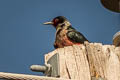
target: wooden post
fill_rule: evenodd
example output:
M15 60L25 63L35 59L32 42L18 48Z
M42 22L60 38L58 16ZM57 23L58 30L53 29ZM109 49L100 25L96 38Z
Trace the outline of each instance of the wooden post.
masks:
M72 79L81 80L90 80L93 78L91 77L102 78L104 80L120 80L120 47L116 47L112 45L103 45L100 43L89 43L87 42L83 45L78 45L70 46L62 48L57 49L45 55L45 63L47 63L50 58L55 54L58 53L59 55L59 60L60 74L60 78Z

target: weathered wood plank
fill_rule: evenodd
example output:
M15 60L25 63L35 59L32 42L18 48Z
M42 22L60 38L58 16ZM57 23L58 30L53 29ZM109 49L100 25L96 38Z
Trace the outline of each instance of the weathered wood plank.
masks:
M104 72L105 66L104 65L106 61L106 57L105 53L102 52L102 44L98 44L94 43L95 44L91 43L90 44L86 44L87 55L88 57L89 64L91 75L92 76L94 76L101 77L99 76L104 77Z
M45 55L45 63L46 61L46 64L50 57L52 57L54 54L59 53L60 69L60 77L68 79L86 80L91 80L92 77L101 78L103 78L105 80L120 80L120 47L116 47L112 45L103 45L100 43L89 43L87 42L83 45L78 45L70 46L58 49L57 49L54 51Z

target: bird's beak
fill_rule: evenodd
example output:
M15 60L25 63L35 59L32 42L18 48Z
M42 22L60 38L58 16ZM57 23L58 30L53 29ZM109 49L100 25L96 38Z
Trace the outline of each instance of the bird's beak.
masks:
M52 25L54 23L52 22L46 22L42 24L46 25Z

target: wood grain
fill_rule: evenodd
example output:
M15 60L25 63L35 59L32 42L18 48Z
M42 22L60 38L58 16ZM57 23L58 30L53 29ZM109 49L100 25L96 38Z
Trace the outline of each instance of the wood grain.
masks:
M60 78L72 79L81 80L91 80L93 76L94 77L97 79L101 78L105 80L120 80L120 47L116 47L112 45L103 45L100 43L91 43L85 42L85 44L83 45L75 45L62 48L57 49L45 55L45 63L47 63L47 62L53 55L57 53L59 54L60 72Z

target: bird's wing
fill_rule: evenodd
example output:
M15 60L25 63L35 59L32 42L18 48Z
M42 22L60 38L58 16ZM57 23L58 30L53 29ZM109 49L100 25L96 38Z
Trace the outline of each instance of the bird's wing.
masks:
M84 41L88 41L81 33L75 30L71 30L67 32L67 37L72 41L78 43L84 43Z

